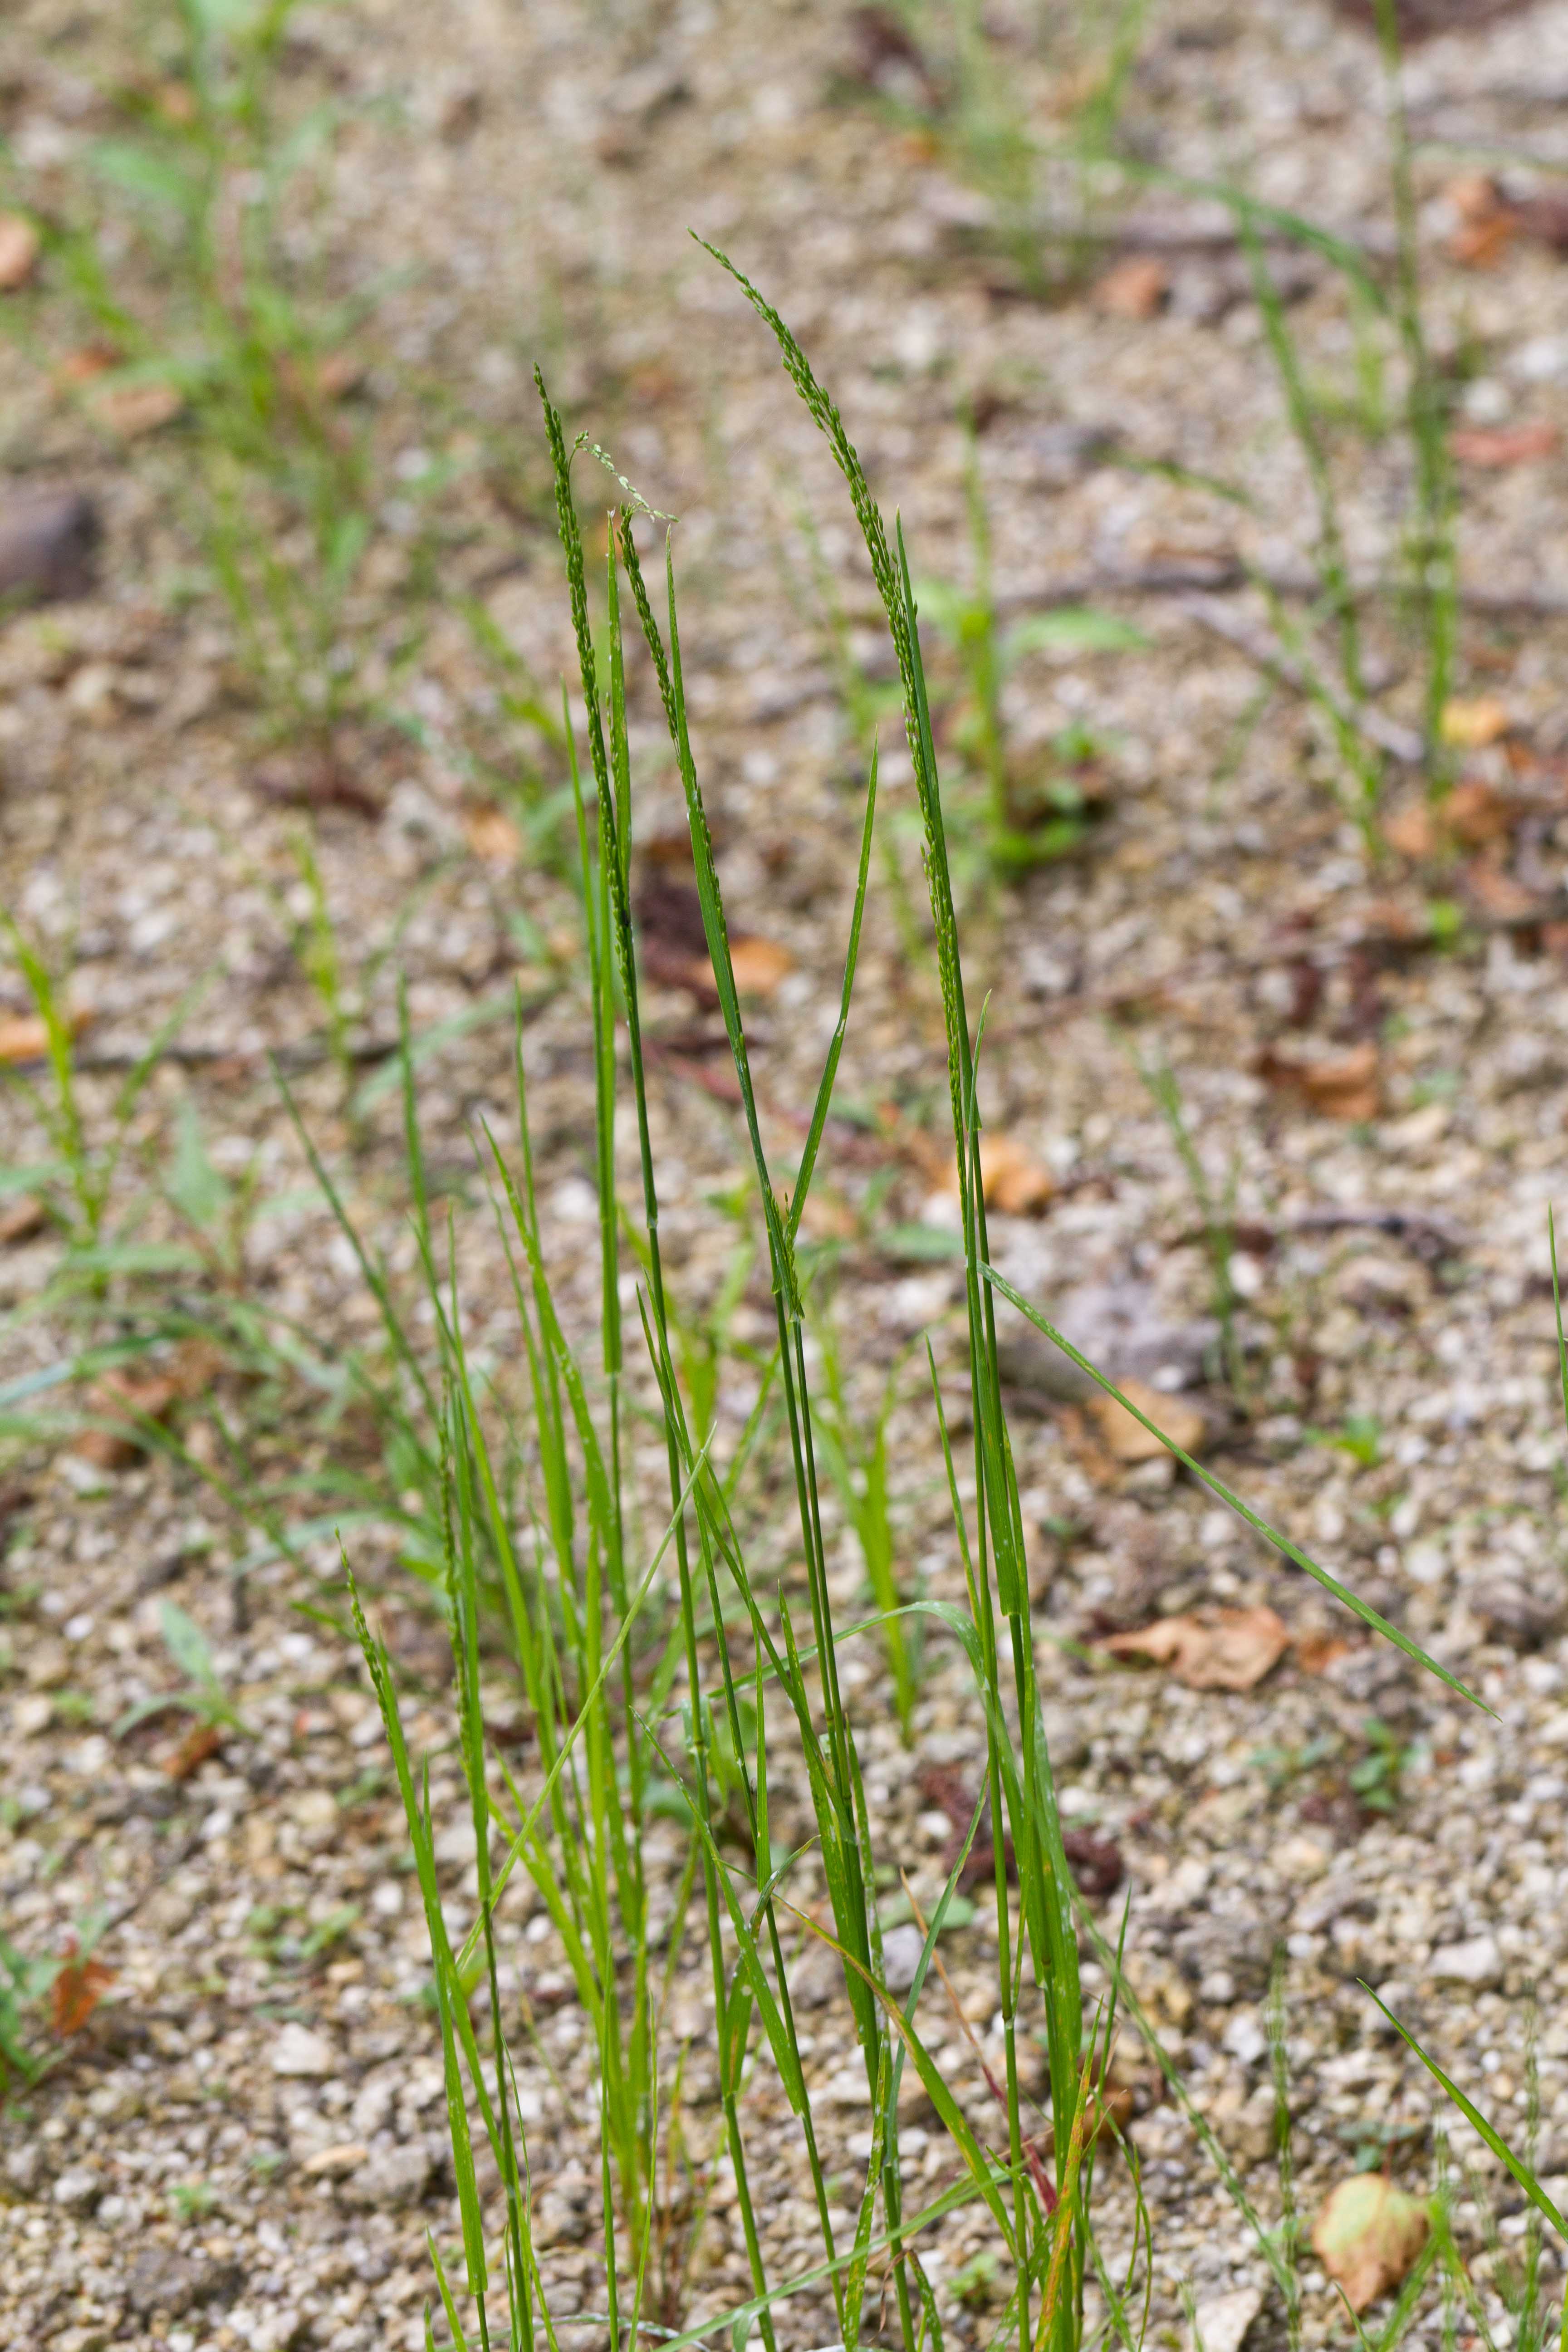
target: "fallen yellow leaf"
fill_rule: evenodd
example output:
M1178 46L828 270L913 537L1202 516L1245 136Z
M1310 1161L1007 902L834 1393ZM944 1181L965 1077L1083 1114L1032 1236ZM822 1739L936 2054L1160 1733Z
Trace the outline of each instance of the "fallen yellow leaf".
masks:
M1507 706L1495 697L1484 697L1473 699L1451 698L1443 706L1440 721L1440 734L1444 742L1456 748L1469 750L1481 749L1494 742L1509 732L1513 722Z
M1115 1655L1142 1655L1169 1667L1177 1680L1193 1689L1250 1690L1273 1668L1289 1643L1289 1633L1276 1612L1265 1606L1166 1617L1137 1631L1110 1635L1100 1645Z
M1327 2199L1313 2227L1311 2243L1330 2278L1341 2284L1352 2311L1358 2314L1405 2279L1425 2243L1431 2225L1426 2202L1398 2189L1380 2173L1362 2173L1339 2183Z
M1190 1454L1199 1451L1206 1430L1203 1414L1194 1406L1130 1376L1120 1383L1122 1394L1183 1451ZM1096 1423L1102 1441L1118 1462L1131 1465L1160 1457L1166 1450L1158 1438L1116 1399L1100 1392L1089 1401L1087 1409Z

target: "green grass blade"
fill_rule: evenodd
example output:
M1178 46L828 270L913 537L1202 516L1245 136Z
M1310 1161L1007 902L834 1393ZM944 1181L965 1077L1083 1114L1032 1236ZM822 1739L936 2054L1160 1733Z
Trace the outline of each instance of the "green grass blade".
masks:
M1488 2120L1415 2038L1383 2000L1363 1980L1363 1988L1470 2124L1488 2148L1506 2168L1534 2207L1568 2243L1568 2221L1540 2185L1529 2165L1516 2156Z

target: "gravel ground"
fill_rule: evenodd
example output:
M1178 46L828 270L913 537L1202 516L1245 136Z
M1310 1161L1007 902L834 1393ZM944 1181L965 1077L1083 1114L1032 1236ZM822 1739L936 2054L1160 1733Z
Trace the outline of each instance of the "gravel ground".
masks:
M1381 2027L1359 1979L1375 1986L1503 2127L1523 2131L1537 2019L1542 2171L1568 2188L1563 1458L1546 1223L1568 1117L1568 625L1563 457L1461 466L1466 612L1455 692L1501 704L1507 731L1465 761L1507 816L1445 867L1394 851L1371 868L1333 794L1333 755L1303 702L1219 643L1176 599L1117 587L1128 572L1300 564L1311 537L1303 472L1236 256L1184 198L1099 190L1118 245L1165 269L1163 307L1122 316L1103 271L1038 300L954 153L889 111L917 68L855 19L818 7L300 11L285 62L300 108L330 94L342 111L323 226L336 294L395 273L378 297L358 399L384 489L355 625L390 648L416 593L403 491L437 455L439 593L401 688L420 732L348 728L336 749L374 814L341 805L313 817L367 1056L395 1034L393 959L374 960L405 916L398 960L416 1030L463 1023L423 1067L432 1163L452 1199L475 1344L510 1367L516 1344L468 1138L479 1115L509 1116L510 1042L489 1003L521 977L546 1227L564 1315L591 1325L596 1286L586 1003L560 882L496 833L485 777L542 751L500 702L465 602L549 680L567 664L557 551L527 370L538 355L571 425L603 438L652 504L680 515L688 673L732 921L786 950L792 968L757 1014L757 1066L771 1139L784 1151L808 1104L836 1003L861 764L815 614L803 514L874 671L869 593L826 457L732 289L684 236L715 237L780 305L839 402L918 572L970 576L961 412L975 414L999 594L1020 609L1065 577L1137 621L1142 651L1037 656L1005 690L1019 748L1075 724L1107 800L1079 856L1008 889L967 894L971 986L994 989L986 1036L992 1129L1055 1189L1038 1213L996 1214L994 1254L1043 1303L1108 1286L1164 1339L1209 1311L1201 1217L1125 1034L1178 1073L1192 1130L1218 1192L1232 1170L1247 1412L1194 1388L1215 1471L1467 1681L1489 1717L1360 1631L1165 1461L1128 1465L1021 1367L1017 1453L1033 1534L1035 1630L1065 1809L1116 1853L1131 1978L1264 2212L1277 2212L1262 1998L1278 1942L1286 1990L1301 2196L1310 2207L1380 2134L1407 2186L1435 2161L1427 2079ZM77 2351L424 2343L425 2236L455 2221L422 1920L329 1538L236 1580L253 1537L186 1468L21 1445L5 1492L0 1927L24 1952L55 1955L90 1917L113 1973L59 2063L0 2120L0 2343ZM204 975L207 984L137 1109L110 1223L142 1241L180 1229L149 1172L194 1107L217 1169L256 1189L240 1286L339 1353L374 1339L374 1310L308 1173L265 1066L265 1048L293 1054L300 1108L366 1231L412 1273L395 1102L366 1108L356 1131L321 1058L321 1009L289 942L307 911L275 750L221 612L180 587L189 576L181 426L121 446L60 389L80 329L47 277L4 346L5 465L90 489L107 526L100 586L0 630L0 799L6 903L72 958L95 1131L126 1062ZM837 1127L818 1191L821 1236L842 1239L836 1309L867 1405L898 1364L892 1458L901 1569L937 1598L961 1598L934 1429L911 1350L928 1328L950 1369L958 1345L949 1264L911 1255L907 1228L940 1234L924 1132L943 1116L934 980L903 948L884 886L869 917ZM1489 268L1452 257L1464 205L1445 190L1501 152L1514 196L1550 190L1563 160L1568 6L1545 5L1440 37L1408 68L1434 347L1463 379L1463 419L1479 434L1568 425L1568 277L1549 241L1502 239ZM1126 96L1128 149L1175 174L1241 173L1257 194L1386 251L1386 170L1372 48L1355 26L1305 0L1241 12L1181 0L1153 12ZM532 2021L517 2060L523 2114L536 2126L537 2242L562 2315L599 2309L590 2042L548 1918L509 1893L504 1991ZM1178 2111L1133 2043L1122 2061L1154 2223L1155 2341L1181 2339L1180 2280L1254 2348L1283 2339L1256 2251ZM710 1201L744 1164L710 1022L689 990L651 989L667 1236L680 1296L693 1310L718 1294L736 1243ZM26 194L64 204L134 64L117 15L37 3L11 14L0 99ZM899 1744L878 1655L848 1662L879 1843L938 1885L949 1832L942 1797L974 1786L983 1729L962 1675L933 1649L917 1714L916 1767ZM199 1464L223 1458L220 1419L270 1474L375 1465L374 1433L231 1359L186 1368L182 1442ZM445 1639L370 1526L352 1540L406 1683L415 1744L432 1751L437 1853L459 1911L473 1867L445 1695ZM1202 1607L1272 1607L1292 1643L1269 1676L1243 1694L1114 1668L1082 1646ZM203 1759L173 1714L121 1736L126 1710L178 1683L162 1612L174 1600L203 1627L242 1726ZM80 1328L58 1304L38 1310L60 1246L47 1229L0 1248L6 1379L47 1370ZM1408 487L1403 443L1345 435L1335 449L1354 565L1392 566ZM862 2157L850 2028L803 1958L812 2064L847 2196ZM770 2263L805 2262L813 2241L793 2135L755 2098L757 2179ZM689 1939L672 2013L695 2161L716 2138L704 1959ZM1313 376L1349 398L1355 325L1337 279L1310 265L1290 319ZM747 2276L721 2172L692 2251L689 2313L726 2307ZM646 667L633 662L640 841L678 816ZM1458 2208L1482 2299L1523 2222L1483 2169ZM1419 717L1420 677L1390 600L1368 609L1369 666L1405 722ZM961 2215L939 2240L943 2314L957 2341L988 2335L984 2283L947 2284L983 2242ZM950 1937L951 1978L983 2048L994 2029L983 1918ZM1005 46L1008 69L1042 129L1068 106L1067 61ZM908 763L884 751L885 814L913 890ZM931 2023L977 2118L989 2096L955 2021ZM499 1672L489 1712L526 1784L526 1723ZM911 2179L947 2178L942 2136L911 2110ZM749 1507L764 1570L788 1566L766 1482ZM753 1272L731 1327L738 1343L766 1336L766 1277ZM6 1159L44 1153L27 1103L6 1092ZM1334 2299L1309 2262L1310 2340L1341 2340ZM802 2300L782 2327L786 2346L825 2342L827 2308ZM721 1433L736 1433L755 1391L726 1363ZM837 1519L837 1598L860 1593L858 1555ZM1124 2175L1107 2174L1108 2243L1131 2226ZM649 1865L678 1877L684 1846L656 1827ZM0 1013L26 1010L20 982L0 974ZM591 2319L562 2331L568 2352L599 2340Z

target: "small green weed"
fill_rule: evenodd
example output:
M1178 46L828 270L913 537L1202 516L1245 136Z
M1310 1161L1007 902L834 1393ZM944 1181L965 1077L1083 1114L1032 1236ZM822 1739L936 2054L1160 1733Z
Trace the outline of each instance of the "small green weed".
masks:
M1404 1777L1424 1759L1426 1752L1423 1743L1405 1739L1376 1717L1367 1717L1362 1728L1367 1746L1365 1754L1348 1769L1348 1785L1365 1811L1391 1813L1396 1810L1404 1793Z
M188 1713L199 1722L244 1735L251 1729L220 1677L208 1642L199 1624L175 1602L166 1599L160 1607L160 1630L172 1660L186 1677L184 1686L172 1694L152 1696L136 1703L121 1717L115 1727L115 1737L121 1738L145 1719L172 1709Z
M1384 1460L1384 1433L1381 1422L1375 1415L1357 1412L1347 1414L1340 1428L1335 1430L1309 1427L1304 1433L1310 1444L1342 1452L1363 1469L1377 1468Z
M169 2190L169 2208L176 2220L187 2226L210 2215L217 2206L218 2197L216 2188L204 2179L172 2184Z

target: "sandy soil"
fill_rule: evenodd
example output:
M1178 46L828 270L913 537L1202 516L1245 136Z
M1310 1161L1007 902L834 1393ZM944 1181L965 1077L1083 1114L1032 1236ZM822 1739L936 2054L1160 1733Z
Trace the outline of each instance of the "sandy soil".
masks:
M301 962L308 823L346 969L356 1087L395 1035L395 969L416 1031L455 1029L421 1066L432 1164L452 1201L473 1334L508 1377L517 1345L470 1137L512 1115L506 1007L520 975L542 1198L563 1313L590 1328L598 1277L589 1187L591 1070L574 908L566 884L521 845L539 794L562 781L468 617L476 603L552 696L571 656L531 369L657 508L679 516L686 663L729 905L790 967L755 1017L756 1062L780 1150L807 1108L835 1003L864 784L813 580L810 523L868 677L884 675L868 583L826 452L734 289L687 227L725 246L781 308L837 399L919 573L973 578L961 418L976 424L997 586L1010 612L1089 581L1142 650L1029 656L1006 688L1019 760L1089 737L1101 812L1071 857L1007 887L968 862L971 983L992 991L986 1111L1052 1192L1033 1214L996 1214L1001 1267L1041 1303L1118 1286L1131 1313L1173 1330L1209 1311L1201 1214L1134 1055L1169 1060L1217 1198L1231 1181L1246 1395L1193 1389L1217 1471L1460 1676L1489 1716L1374 1645L1303 1577L1164 1462L1120 1463L1081 1413L1022 1381L1016 1443L1034 1540L1035 1627L1064 1805L1111 1847L1131 1901L1131 1969L1199 2105L1270 2217L1277 2211L1261 2001L1282 1940L1303 2203L1312 2206L1370 2143L1430 2181L1435 2100L1357 1981L1373 1984L1488 2110L1522 2133L1537 2022L1542 2167L1568 2173L1561 1415L1546 1226L1568 1113L1568 626L1563 461L1550 431L1497 463L1496 436L1568 424L1568 278L1551 243L1525 231L1455 259L1463 204L1444 191L1510 154L1512 195L1552 190L1563 160L1568 7L1546 5L1442 37L1408 69L1433 344L1486 462L1462 463L1457 697L1501 706L1496 740L1460 759L1485 838L1373 863L1336 797L1339 771L1309 703L1255 667L1183 603L1245 562L1288 573L1309 554L1311 507L1226 215L1162 185L1094 179L1094 230L1037 289L962 141L910 125L918 67L838 11L816 7L300 9L288 36L287 110L336 109L321 209L309 221L332 297L374 294L346 412L368 437L374 530L344 633L381 661L382 712L346 720L332 746L352 804L300 812L316 769L279 743L219 601L193 586L189 425L120 438L95 418L61 364L87 339L59 272L4 299L19 332L0 348L12 482L32 477L89 489L107 527L95 592L0 631L5 901L58 962L81 1015L85 1117L106 1134L128 1062L203 981L142 1099L109 1214L116 1238L190 1246L158 1183L193 1109L224 1176L256 1182L237 1286L308 1335L314 1362L375 1347L374 1311L313 1189L265 1062L279 1049L304 1119L398 1279L413 1276L391 1091L347 1116ZM95 1919L114 1977L91 2020L0 2124L0 2342L171 2350L424 2343L425 2233L454 2223L423 1927L327 1531L250 1567L256 1534L194 1471L146 1457L102 1467L64 1438L6 1440L0 1930L30 1956L57 1954ZM890 1367L900 1571L936 1598L962 1594L918 1336L952 1370L952 1264L910 1240L940 1236L941 1013L880 875L822 1184L834 1315L868 1412ZM1310 213L1386 267L1386 150L1373 49L1314 0L1230 11L1184 0L1151 12L1121 132L1130 155ZM588 2044L547 1916L510 1896L505 1991L533 2021L518 2047L560 2314L599 2309ZM151 57L118 11L12 12L0 88L20 194L50 218L76 204ZM667 1236L685 1307L716 1297L737 1229L710 1205L745 1164L711 1022L689 990L654 987ZM1126 2058L1153 2220L1157 2327L1183 2327L1177 2283L1243 2314L1254 2349L1280 2339L1261 2263L1146 2061ZM383 1468L374 1429L335 1392L235 1348L198 1362L177 1426L210 1468L235 1433L256 1476ZM879 1654L850 1661L868 1791L889 1850L936 1874L947 1837L941 1792L973 1781L984 1734L962 1674L933 1646L913 1769L890 1719ZM472 1879L445 1693L445 1644L384 1517L352 1535L425 1741L454 1903ZM1115 1629L1198 1608L1273 1608L1292 1639L1280 1664L1246 1693L1189 1689L1082 1651ZM0 1252L5 1380L134 1330L149 1287L118 1274L107 1304L49 1286L58 1234L23 1233ZM1332 434L1352 566L1394 583L1408 444L1342 425ZM174 1688L163 1604L203 1627L244 1727L184 1771L187 1720L158 1716L121 1738L123 1712ZM1355 322L1342 278L1279 248L1311 380L1355 394ZM1036 127L1054 138L1082 95L1084 47L1040 53L999 13L994 54ZM858 2134L849 2020L802 1963L824 2108L848 2191ZM1420 722L1419 649L1392 587L1365 608L1369 669L1386 716ZM656 696L633 662L638 843L679 821ZM771 2261L810 2243L797 2150L761 2132L756 2178ZM721 2185L690 2253L688 2315L737 2300L747 2276ZM697 2158L713 2140L703 1967L694 1937L676 1986ZM1522 2224L1517 2199L1472 2182L1458 2215L1482 2297ZM895 740L882 761L888 837L919 900L908 767ZM948 1939L961 2003L984 2042L984 1917ZM47 1144L21 1091L4 1096L8 1164L37 1162ZM169 1274L160 1312L209 1318L226 1277ZM1123 316L1107 273L1152 256L1159 306ZM765 1477L747 1505L762 1567L788 1567ZM738 1349L770 1324L765 1271L753 1270L730 1328ZM719 1425L731 1442L755 1391L746 1362L726 1360ZM984 2341L984 2280L943 2300L955 2341ZM933 2023L977 2117L989 2095L955 2024ZM134 237L110 240L144 309L166 298ZM526 1725L498 1671L494 1727L527 1774ZM826 2341L826 2306L804 2297L782 2322L786 2345ZM959 2272L980 2233L961 2216L942 2237L937 2274ZM1309 2263L1308 2328L1335 2339L1342 2321ZM946 2158L911 2118L912 2179L940 2182ZM685 1858L672 1822L649 1858L673 1881ZM1109 2179L1108 2242L1130 2225L1124 2181ZM863 1572L837 1526L840 1599ZM0 1012L24 1015L21 981L0 971Z

